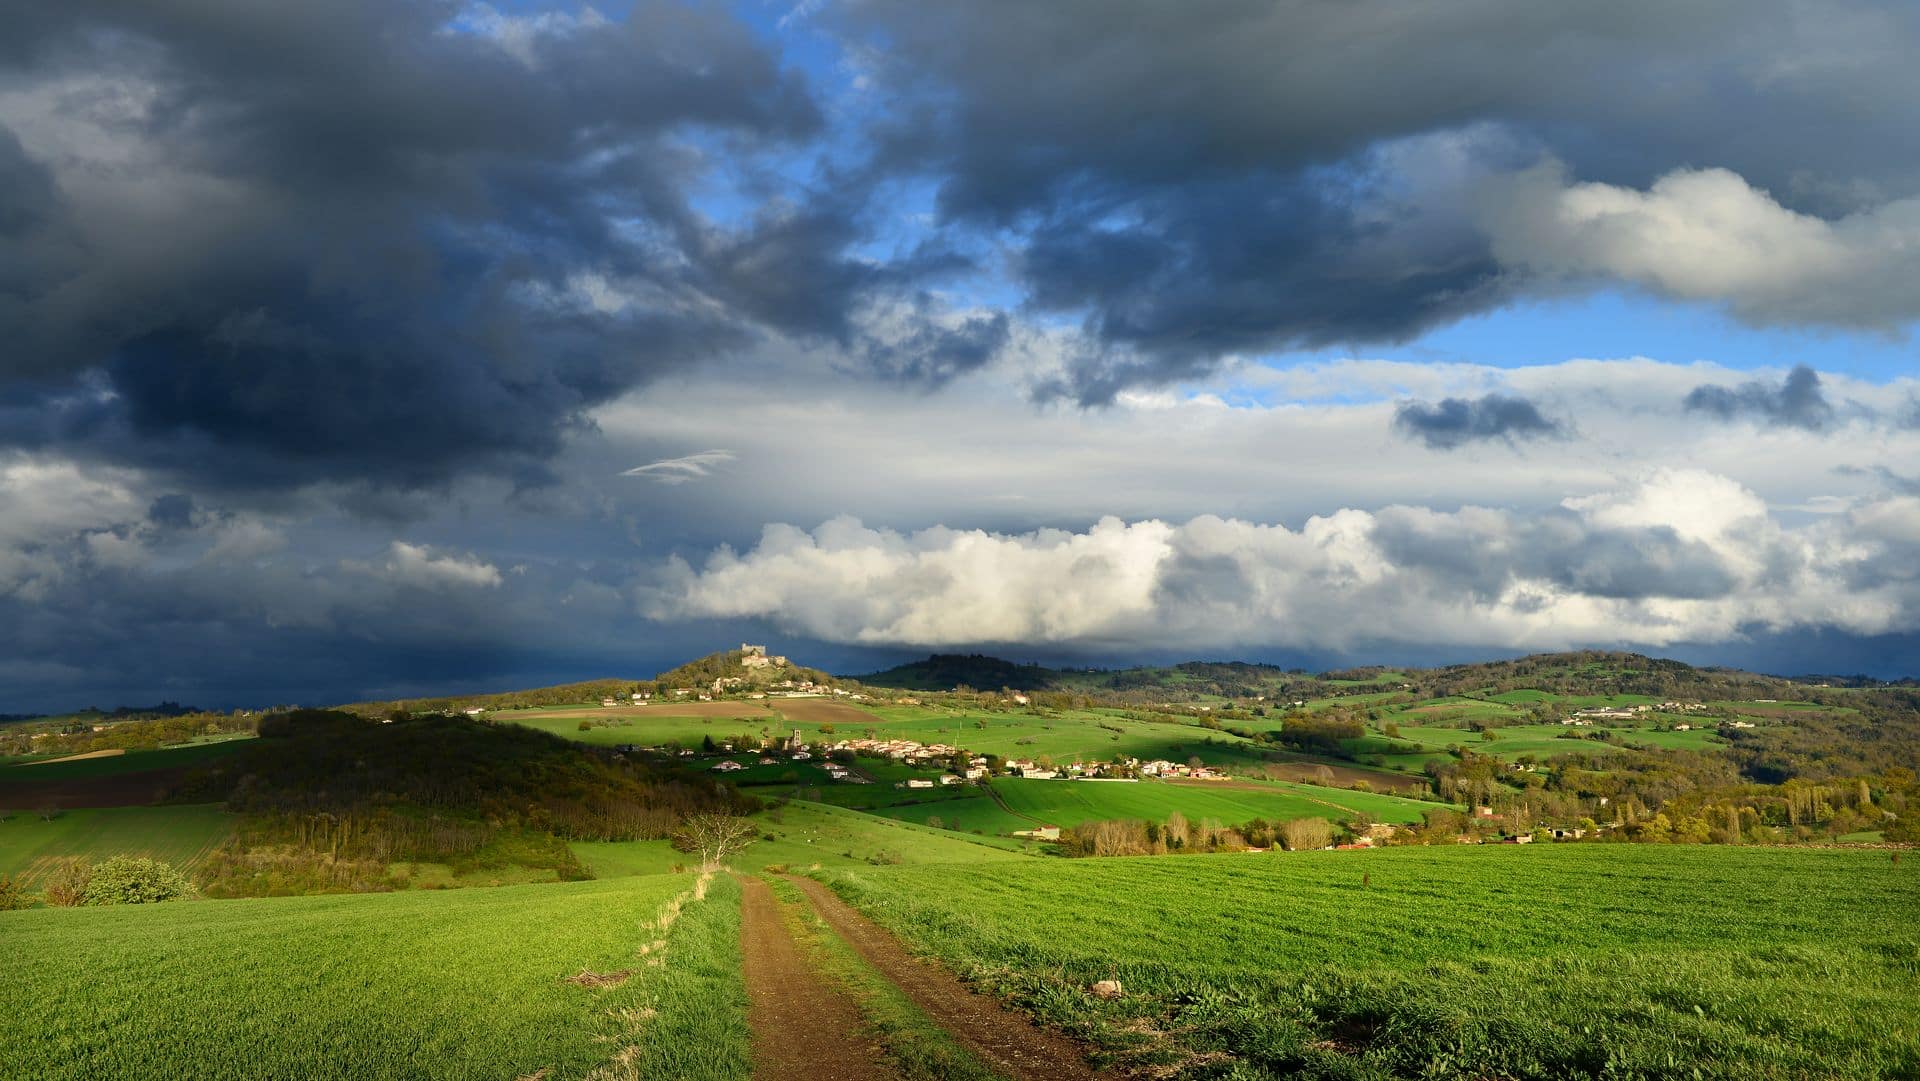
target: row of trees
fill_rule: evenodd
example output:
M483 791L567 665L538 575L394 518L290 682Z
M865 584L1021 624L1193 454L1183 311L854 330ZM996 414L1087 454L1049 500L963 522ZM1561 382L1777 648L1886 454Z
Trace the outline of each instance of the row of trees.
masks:
M1302 818L1273 823L1258 819L1230 828L1213 819L1190 820L1175 810L1164 823L1147 820L1103 820L1084 823L1062 830L1058 851L1071 857L1153 855L1230 851L1281 846L1289 850L1321 849L1335 842L1336 826L1322 818Z

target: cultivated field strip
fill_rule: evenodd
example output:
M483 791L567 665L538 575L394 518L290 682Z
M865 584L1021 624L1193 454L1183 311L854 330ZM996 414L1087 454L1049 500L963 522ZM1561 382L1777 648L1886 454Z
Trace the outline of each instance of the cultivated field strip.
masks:
M275 1078L608 1078L742 1078L748 1073L743 993L739 975L737 886L715 881L704 900L692 900L688 876L655 876L611 881L463 890L201 902L103 909L40 909L0 914L0 1078L70 1079L174 1077ZM613 977L603 982L574 979L585 973Z
M1587 845L1093 860L1006 865L991 876L939 867L835 871L827 878L841 894L900 936L983 983L1014 995L1040 1017L1099 1043L1130 1066L1175 1071L1233 1066L1244 1076L1523 1078L1704 1076L1730 1078L1913 1077L1920 1065L1920 929L1920 867L1896 865L1882 852ZM1121 980L1128 993L1109 1003L1086 993L1093 980Z
M97 862L116 855L148 856L190 871L231 835L237 818L210 804L154 807L100 808L64 811L48 822L35 813L13 812L0 821L0 875L10 875L32 889L67 859L78 857Z

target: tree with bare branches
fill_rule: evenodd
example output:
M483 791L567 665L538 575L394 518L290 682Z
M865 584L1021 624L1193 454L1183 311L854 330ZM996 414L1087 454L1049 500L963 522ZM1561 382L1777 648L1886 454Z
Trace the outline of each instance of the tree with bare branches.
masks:
M743 849L755 840L755 826L744 817L730 814L700 814L688 817L674 837L674 847L682 851L698 854L701 859L701 869L706 872L718 868L728 856Z

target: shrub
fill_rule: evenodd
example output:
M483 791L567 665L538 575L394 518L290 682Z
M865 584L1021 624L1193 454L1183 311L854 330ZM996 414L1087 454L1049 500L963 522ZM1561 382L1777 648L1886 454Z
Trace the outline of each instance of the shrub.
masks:
M11 911L26 908L30 903L30 899L24 890L10 877L0 876L0 911Z
M88 888L92 872L91 866L85 859L73 858L64 861L49 875L43 887L43 898L48 905L59 907L72 907L82 903Z
M165 862L143 857L115 856L94 867L90 882L85 889L82 903L89 905L108 905L154 903L185 897L192 893L192 886L184 874Z

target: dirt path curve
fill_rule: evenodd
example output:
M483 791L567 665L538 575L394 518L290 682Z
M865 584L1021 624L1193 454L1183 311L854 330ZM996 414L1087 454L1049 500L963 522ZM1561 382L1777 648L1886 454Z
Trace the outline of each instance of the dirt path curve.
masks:
M769 887L758 878L741 878L743 889L741 935L744 975L748 993L755 1081L811 1081L828 1076L840 1081L892 1081L899 1076L884 1065L881 1049L864 1035L864 1020L853 1001L814 970L789 932Z
M1032 822L1038 825L1044 825L1043 820L1021 812L1016 811L1009 806L1001 793L995 790L991 783L986 783L980 786L1002 811L1015 817Z
M911 998L926 1013L995 1070L1020 1081L1077 1081L1096 1077L1079 1046L1063 1036L1038 1027L987 996L972 991L941 966L911 957L893 936L859 914L819 882L806 878L787 876L805 894L830 927Z

